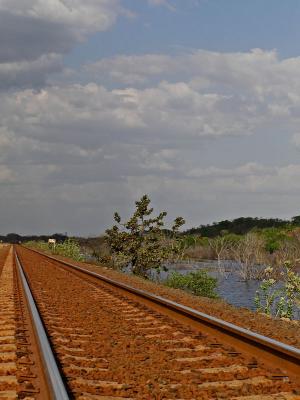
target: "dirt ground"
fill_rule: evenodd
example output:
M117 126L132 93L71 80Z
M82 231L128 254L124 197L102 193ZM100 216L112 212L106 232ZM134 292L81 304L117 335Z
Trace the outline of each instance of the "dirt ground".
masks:
M108 286L99 281L96 285L86 277L79 276L66 269L59 267L57 263L23 248L18 248L18 254L26 274L45 325L53 348L65 375L72 398L80 400L92 398L106 399L119 398L147 400L178 399L201 399L206 400L219 399L266 398L266 395L283 399L299 399L298 393L300 388L298 381L289 381L278 365L267 365L253 355L235 351L234 347L219 342L217 338L199 331L188 325L147 307L143 302L130 299L116 288ZM155 285L145 287L146 282L132 277L127 282L148 290L165 289ZM120 280L124 280L127 276L100 268L90 267ZM282 375L285 379L276 379Z
M290 345L300 348L300 321L291 321L271 318L263 314L256 313L245 308L238 308L231 305L220 299L212 299L196 296L185 292L179 289L168 288L162 284L155 283L141 278L103 267L86 263L78 262L62 257L57 256L57 258L63 259L69 262L80 266L92 271L123 282L127 284L156 294L185 305L193 308L199 311L209 314L237 325Z

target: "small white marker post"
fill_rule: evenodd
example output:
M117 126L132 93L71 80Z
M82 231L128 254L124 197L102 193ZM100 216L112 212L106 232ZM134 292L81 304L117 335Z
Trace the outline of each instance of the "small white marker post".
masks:
M49 238L48 241L48 245L53 245L54 250L55 249L56 243L56 239L52 238Z

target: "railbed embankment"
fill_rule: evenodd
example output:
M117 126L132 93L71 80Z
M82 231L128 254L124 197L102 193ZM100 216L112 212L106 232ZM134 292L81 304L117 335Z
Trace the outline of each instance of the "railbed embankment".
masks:
M287 344L300 348L300 321L291 321L280 319L275 319L263 314L254 312L245 308L238 308L231 305L220 299L213 299L195 296L180 289L173 289L161 284L132 275L98 265L75 261L65 257L59 256L55 256L55 258L67 261L82 267L90 271L102 274L110 278L115 279L132 286L158 295L195 309L234 324Z
M132 297L127 290L120 290L120 285L90 275L37 253L18 247L17 251L39 308L51 342L64 374L73 398L82 400L88 398L106 399L110 398L149 399L246 399L253 395L265 399L274 398L299 400L299 384L287 371L279 369L282 359L274 364L266 363L254 353L239 351L214 336L215 331L210 334L194 325L191 318L187 323L180 315L161 310L139 297Z

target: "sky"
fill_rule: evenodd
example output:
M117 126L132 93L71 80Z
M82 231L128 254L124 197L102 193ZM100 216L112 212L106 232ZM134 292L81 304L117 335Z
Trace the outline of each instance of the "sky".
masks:
M0 0L0 229L1 233L33 234L63 232L73 235L98 235L113 224L113 212L118 211L125 219L134 211L134 202L147 193L156 212L167 210L169 224L177 215L186 218L186 228L242 216L289 218L300 214L300 6L299 0L102 0Z

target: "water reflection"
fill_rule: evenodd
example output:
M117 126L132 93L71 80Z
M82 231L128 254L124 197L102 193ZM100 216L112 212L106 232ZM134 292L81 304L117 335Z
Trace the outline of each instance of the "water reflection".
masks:
M172 263L164 264L168 271L160 271L158 274L156 270L151 271L151 279L163 282L167 278L169 274L175 271L179 273L184 274L200 269L206 270L209 275L218 279L217 293L220 297L229 303L237 307L244 307L255 311L254 299L256 291L260 285L261 281L252 279L246 281L242 280L238 272L238 264L233 261L225 261L220 267L217 262L213 260L211 261L203 261L188 263ZM294 316L295 319L300 319L300 310L298 309Z

